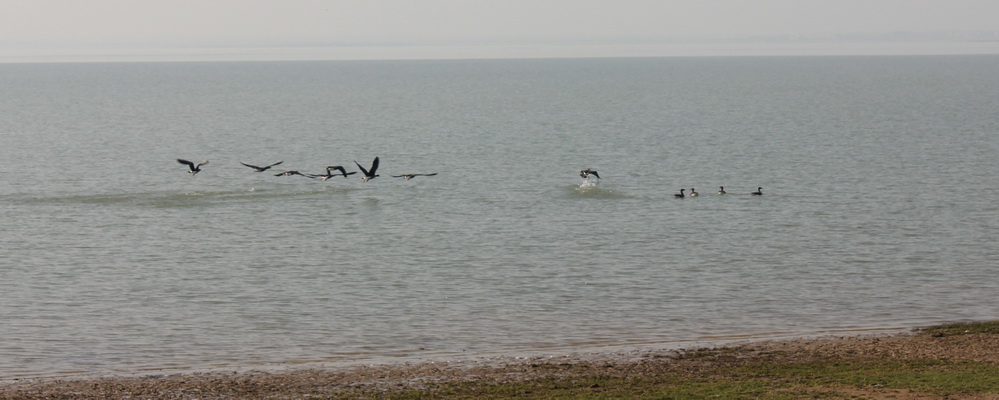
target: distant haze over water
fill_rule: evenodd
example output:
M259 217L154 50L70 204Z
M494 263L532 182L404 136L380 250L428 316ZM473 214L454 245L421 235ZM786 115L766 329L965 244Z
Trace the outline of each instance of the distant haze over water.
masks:
M9 44L7 50L0 52L0 62L211 61L368 60L467 59L544 58L573 58L747 56L921 55L999 54L999 31L954 31L950 32L901 32L878 34L792 35L731 38L715 37L661 39L627 39L594 41L530 42L500 41L493 43L407 44L393 43L334 43L304 42L292 44L279 42L248 45L241 43L216 43L205 45L155 43L106 45L100 46L81 44L65 45Z

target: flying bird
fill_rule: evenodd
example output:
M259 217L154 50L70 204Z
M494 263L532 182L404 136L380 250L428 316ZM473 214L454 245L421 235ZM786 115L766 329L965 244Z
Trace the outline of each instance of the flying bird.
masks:
M335 165L337 166L328 166L327 169L327 175L331 174L331 170L339 170L343 177L348 177L346 176L350 175L356 174L356 171L349 172L349 173L345 171L344 167L339 165Z
M283 163L283 161L281 161L265 166L257 166L248 164L241 162L240 163L245 166L252 168L256 172L263 172L271 168L272 167L279 165Z
M206 160L201 162L196 165L192 162L187 160L181 159L177 159L177 162L188 166L190 170L187 172L192 176L196 174L201 171L201 167L209 163L210 162Z
M364 183L379 176L376 172L379 165L379 158L376 156L373 161L370 169L366 169L355 161L355 163L364 175L361 179Z
M580 171L580 175L583 179L587 179L591 174L599 179L600 179L600 177L596 170L589 169L585 169Z
M405 179L403 180L409 180L417 176L434 176L438 174L436 173L430 173L428 174L411 174L397 175L393 175L393 177L400 177Z
M342 166L328 166L326 169L326 174L322 175L309 175L312 177L319 178L324 181L336 176L341 175L346 178L349 175L356 174L356 170L348 173ZM337 170L341 172L337 174L332 173L333 170Z
M312 176L307 175L295 170L290 170L292 171L287 171L277 174L274 175L277 176L290 176L297 175L312 178Z

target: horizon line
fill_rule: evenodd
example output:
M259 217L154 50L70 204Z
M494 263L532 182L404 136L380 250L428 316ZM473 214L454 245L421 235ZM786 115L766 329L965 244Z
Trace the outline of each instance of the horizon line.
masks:
M90 63L113 62L189 62L254 61L344 61L524 59L698 57L783 56L859 56L888 55L986 55L999 54L999 39L993 40L946 41L800 41L762 42L742 41L640 44L520 44L462 45L387 45L375 46L353 45L227 46L188 46L139 48L135 46L127 47L64 49L0 50L0 63Z

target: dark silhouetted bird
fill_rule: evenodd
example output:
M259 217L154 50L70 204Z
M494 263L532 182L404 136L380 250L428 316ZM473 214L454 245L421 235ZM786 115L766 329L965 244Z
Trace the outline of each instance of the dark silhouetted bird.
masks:
M263 172L271 168L272 167L279 165L283 163L283 161L281 161L265 166L257 166L248 164L241 162L240 163L245 166L252 168L256 172Z
M190 170L187 172L192 176L196 174L201 171L201 167L209 163L210 162L206 160L201 162L196 165L192 162L187 160L181 159L177 159L177 162L188 166Z
M355 161L355 163L364 175L361 179L364 183L379 176L376 172L379 165L379 158L375 157L370 168L371 169L366 169Z

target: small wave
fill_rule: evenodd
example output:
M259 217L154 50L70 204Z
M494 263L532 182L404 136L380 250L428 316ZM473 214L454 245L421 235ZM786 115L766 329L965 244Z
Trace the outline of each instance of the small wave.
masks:
M123 205L150 206L160 208L196 206L235 202L258 201L279 198L305 197L333 193L344 193L355 189L347 188L324 188L289 191L253 188L232 190L198 191L183 192L167 191L154 191L123 193L108 193L64 196L60 195L30 195L6 196L5 200L21 204L42 205L80 205L119 206Z
M307 197L333 193L345 193L355 189L322 187L314 189L286 190L276 190L253 188L242 190L232 190L193 192L160 196L151 196L151 204L158 207L179 207L197 205L206 205L239 202L251 202L266 201L276 199L287 199L299 197Z
M92 205L115 204L128 203L134 201L135 194L121 193L118 194L69 195L22 195L8 196L5 200L20 204L33 205L66 204L77 204Z

